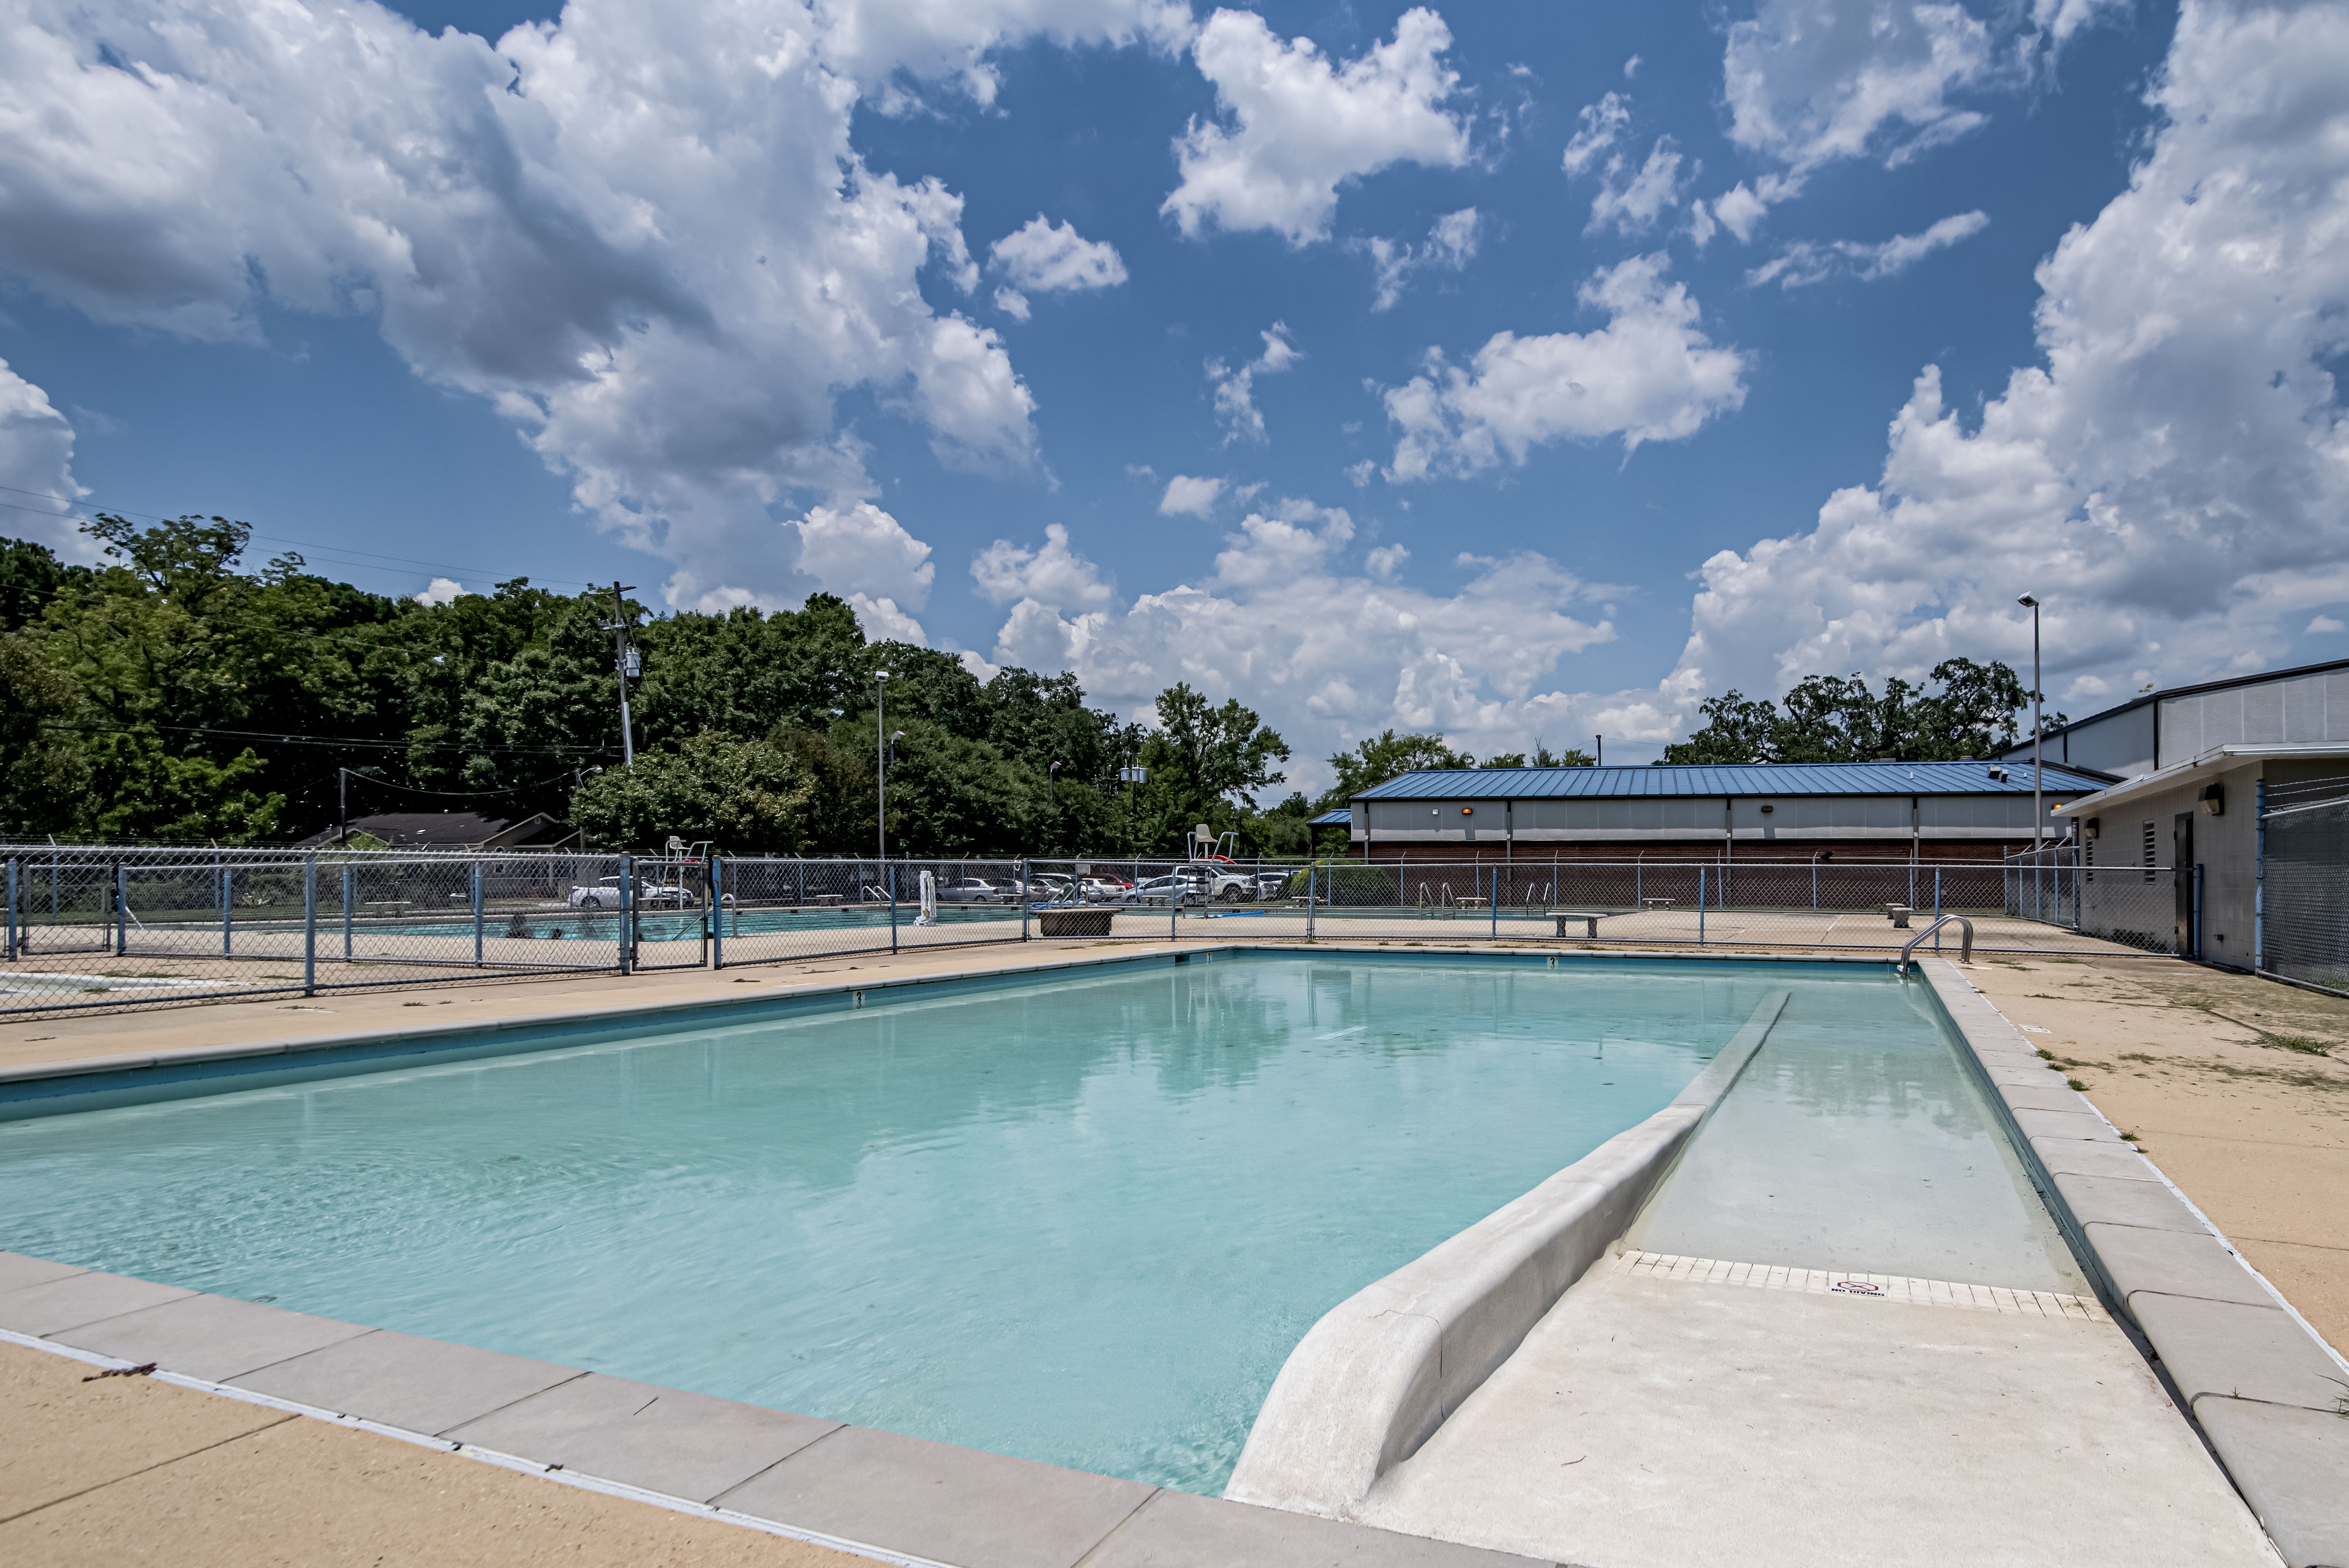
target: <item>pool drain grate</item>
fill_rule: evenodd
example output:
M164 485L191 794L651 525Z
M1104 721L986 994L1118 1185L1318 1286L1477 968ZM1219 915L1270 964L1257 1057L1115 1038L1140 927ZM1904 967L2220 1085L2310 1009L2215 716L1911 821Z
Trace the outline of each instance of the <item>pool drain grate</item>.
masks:
M2105 1311L2092 1297L1883 1274L1734 1262L1633 1251L1618 1255L1617 1271L1657 1278L1818 1295L1842 1295L1916 1305L2100 1323L2111 1321Z

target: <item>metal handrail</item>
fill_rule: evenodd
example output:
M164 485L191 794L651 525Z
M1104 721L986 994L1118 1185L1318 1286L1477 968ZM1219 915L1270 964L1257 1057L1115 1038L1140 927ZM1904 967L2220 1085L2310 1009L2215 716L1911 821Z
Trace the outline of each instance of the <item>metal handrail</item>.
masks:
M1961 962L1971 965L1974 934L1972 923L1969 918L1955 914L1945 914L1939 917L1905 944L1900 952L1899 967L1904 974L1909 966L1911 952L1945 925L1954 922L1962 927L1961 950Z

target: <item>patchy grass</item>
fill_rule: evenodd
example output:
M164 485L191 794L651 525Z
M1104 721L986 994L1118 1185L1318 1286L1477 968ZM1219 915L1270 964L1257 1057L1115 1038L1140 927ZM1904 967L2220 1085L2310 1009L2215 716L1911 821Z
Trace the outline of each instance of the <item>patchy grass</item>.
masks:
M2321 1057L2329 1057L2333 1043L2313 1037L2293 1034L2274 1033L2261 1030L2259 1043L2267 1047Z
M2086 1086L2083 1081L2075 1078L2067 1078L2066 1082L2069 1088L2075 1092L2086 1093Z

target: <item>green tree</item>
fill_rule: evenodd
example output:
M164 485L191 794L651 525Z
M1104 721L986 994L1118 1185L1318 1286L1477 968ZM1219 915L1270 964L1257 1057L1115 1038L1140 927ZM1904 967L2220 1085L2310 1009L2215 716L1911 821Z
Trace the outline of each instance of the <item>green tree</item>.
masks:
M1775 762L1923 761L1987 757L2015 740L2017 713L2030 703L2030 695L2008 665L1954 657L1933 667L1930 678L1942 688L1937 693L1893 676L1879 697L1861 676L1806 676L1776 705L1746 697L1734 689L1699 705L1706 723L1683 742L1665 748L1662 761L1678 764Z
M68 833L88 810L91 770L78 735L70 726L78 696L70 678L41 659L30 640L0 629L0 829L19 833Z
M1346 806L1361 792L1408 771L1471 769L1475 763L1470 754L1454 751L1439 735L1400 734L1392 728L1360 743L1353 753L1338 752L1328 759L1336 781L1315 803L1317 813Z
M664 748L640 753L633 769L611 767L585 780L570 797L571 819L595 845L627 850L656 850L672 834L691 842L714 841L721 851L738 853L792 853L807 848L808 809L812 789L808 773L792 751L762 740L745 741L713 733L689 737Z
M1275 765L1291 757L1285 740L1235 698L1217 707L1183 682L1160 692L1154 705L1160 728L1143 742L1138 759L1150 775L1136 799L1132 830L1137 849L1163 851L1183 843L1194 825L1204 822L1218 832L1236 826L1253 810L1246 797L1282 779Z

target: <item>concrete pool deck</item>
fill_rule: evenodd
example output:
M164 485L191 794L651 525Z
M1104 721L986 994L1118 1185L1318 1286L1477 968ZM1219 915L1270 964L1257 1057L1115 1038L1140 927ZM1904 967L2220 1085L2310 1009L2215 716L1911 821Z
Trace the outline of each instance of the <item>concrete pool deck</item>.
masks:
M616 976L569 976L559 982L560 995L548 995L558 987L545 985L523 985L509 982L476 987L458 987L448 993L429 995L422 1000L432 1023L481 1022L495 1018L516 1019L544 1016L554 1012L574 1012L601 1006L672 1006L741 996L754 985L769 995L781 990L836 986L848 981L852 971L859 981L867 977L898 979L950 972L995 972L1047 966L1077 958L1102 957L1122 955L1143 956L1150 950L1130 944L1071 942L1052 944L1032 943L1019 950L976 948L904 954L894 960L888 955L856 955L852 958L818 961L804 965L782 965L746 974L731 972L713 975L706 972L663 975L641 975L624 980ZM282 1000L217 1006L199 1010L129 1016L95 1016L18 1021L0 1033L0 1065L26 1065L38 1062L150 1053L192 1047L217 1047L270 1040L283 1041L298 1037L326 1033L360 1033L413 1026L422 1021L415 1009L418 997L396 995L341 995L295 1006ZM620 1502L607 1497L594 1498L595 1507L617 1510L613 1518L635 1522L624 1527L617 1524L595 1524L580 1526L607 1542L617 1542L624 1535L638 1543L647 1539L670 1540L659 1533L665 1530L710 1532L714 1528L708 1521L673 1514L663 1514L632 1502ZM436 1538L435 1532L441 1530L435 1496L447 1496L446 1489L435 1493L427 1489L412 1489L402 1507L410 1510L409 1523L388 1525L388 1536L378 1535L372 1543L378 1550L358 1560L376 1561L388 1540L395 1547L405 1547L411 1533L418 1547L409 1560L420 1561L465 1560L424 1551L421 1544ZM2337 1119L2336 1101L2324 1098L2333 1091L2292 1082L2239 1079L2226 1079L2227 1084L2248 1084L2261 1090L2308 1097L2304 1128L2295 1128L2305 1135L2311 1128L2321 1137L2324 1128L2337 1126L2337 1121L2327 1121L2328 1115ZM2189 1109L2200 1103L2190 1096L2164 1099L2162 1079L2150 1075L2125 1090L2141 1097L2147 1105L2166 1107L2163 1115L2171 1124L2161 1136L2166 1140L2178 1140L2198 1136L2191 1130L2193 1118L2179 1111L2180 1106ZM734 1550L688 1544L688 1536L682 1533L674 1538L675 1544L649 1553L640 1546L613 1547L612 1561L657 1561L666 1559L673 1561L734 1561L734 1557L701 1554L706 1551ZM1175 1562L1242 1561L1249 1554L1232 1550L1237 1542L1227 1541L1219 1548L1204 1539L1192 1539L1187 1546L1177 1541L1167 1543L1177 1550L1154 1553L1143 1560ZM2075 999L2082 1004L2073 1035L2059 1042L2076 1055L2081 1063L2088 1062L2089 1038L2097 1037L2095 1024L2105 1015L2094 995L2083 995ZM244 1507L233 1494L222 1494L212 1499L211 1513L191 1503L191 1511L185 1515L185 1527L201 1536L205 1529L221 1522L220 1509L236 1511ZM274 1521L295 1532L285 1556L286 1560L328 1560L323 1553L306 1552L295 1543L302 1540L299 1528L290 1523L282 1507L274 1512L265 1507L251 1525L266 1532ZM7 1467L0 1474L15 1474L29 1457L19 1450L18 1432L29 1432L26 1424L12 1418L4 1424L9 1435L0 1440L0 1460ZM2323 1254L2323 1242L2296 1242L2292 1238L2296 1225L2282 1209L2269 1215L2263 1231L2276 1233L2278 1246L2300 1246ZM543 1548L552 1551L551 1542L508 1535L508 1550L490 1561L530 1561L530 1553ZM1336 1553L1324 1553L1318 1546L1298 1539L1274 1553L1268 1561L1308 1561L1327 1556L1333 1560ZM97 1537L89 1535L87 1556L56 1555L27 1557L27 1561L75 1561L114 1560L123 1553L96 1547ZM2314 1074L2327 1083L2333 1082L2331 1065L2323 1058L2294 1057L2291 1071ZM88 1491L91 1503L78 1506L76 1516L92 1527L108 1523L96 1501L104 1497L104 1490ZM349 1485L352 1474L367 1471L367 1461L352 1460L339 1471L328 1465L327 1470L342 1480L326 1479L319 1483L330 1490ZM2000 984L2006 977L2004 969L1977 970L1976 978L1995 993L2002 1007L2009 1006ZM565 1554L565 1561L597 1561L596 1553L604 1548L585 1538L571 1541L572 1554ZM311 1443L363 1439L368 1433L347 1430L338 1432L321 1426ZM61 1500L36 1505L36 1512L21 1515L20 1523L47 1516L54 1522L66 1516L57 1511L68 1504ZM2135 974L2141 965L2158 966L2166 971L2184 971L2192 976L2207 974L2186 966L2156 960L2133 960L2126 972ZM2118 1059L2127 1054L2116 1047L2131 1044L2137 1036L2126 1030L2111 1041L2116 1065L2116 1076L2132 1076ZM2302 1174L2291 1169L2288 1158L2281 1162L2283 1168L2271 1171L2271 1187L2292 1186ZM2032 960L2015 966L2018 975L2029 975L2028 984L2049 984L2036 965L2043 961ZM1878 1538L1863 1543L1851 1556L1865 1556L1873 1561L1883 1560L1882 1540ZM9 1534L16 1526L0 1522L0 1549L5 1549L13 1562L20 1555ZM144 1382L140 1379L119 1379L88 1385L90 1390L113 1390L129 1384ZM1393 1543L1390 1550L1405 1550L1404 1539L1366 1531L1366 1539ZM1180 1511L1192 1506L1187 1500L1153 1503L1163 1517L1168 1511ZM425 1457L439 1464L469 1468L463 1460L448 1456L445 1450L437 1458L425 1449ZM2238 1119L2234 1126L2238 1132L2249 1130L2240 1124L2245 1112L2242 1105L2230 1101L2222 1109ZM1831 1558L1837 1554L1831 1541L1815 1539L1812 1561L1819 1560L1821 1546L1827 1547L1824 1554ZM534 1486L541 1491L556 1491L506 1473L508 1478L526 1493ZM2257 997L2271 1000L2281 988L2250 983ZM3 1359L11 1365L26 1356L41 1356L43 1352L10 1349ZM111 1462L127 1466L119 1480L125 1485L140 1467L119 1458ZM789 1557L763 1558L743 1557L742 1561L832 1561L820 1557ZM2328 1278L2322 1254L2311 1274L2317 1280ZM2128 1117L2124 1126L2152 1126L2141 1114ZM1411 1552L1435 1549L1435 1542L1422 1541L1409 1546ZM122 1530L135 1532L136 1519L126 1517L117 1522ZM262 1440L251 1434L223 1440L233 1443ZM1407 951L1436 952L1436 946L1413 944ZM1651 1419L1664 1420L1669 1427L1670 1410L1651 1413ZM167 1461L167 1466L193 1461L193 1449L186 1457ZM2076 989L2088 992L2095 988L2085 984L2088 976L2077 976ZM2185 1013L2174 1003L2161 1002L2147 1004ZM719 1532L735 1542L750 1532ZM126 1506L135 1510L145 1504L129 1502L130 1493L121 1493ZM0 1520L20 1510L0 1505ZM1438 1561L1442 1558L1408 1556L1394 1560ZM964 1555L941 1560L978 1562L978 1557ZM2247 1149L2260 1140L2239 1138L2236 1141ZM2116 1149L2114 1153L2135 1162L2139 1158ZM1838 1305L1879 1306L1879 1303L1837 1303ZM1493 949L1481 943L1468 951L1490 953ZM2259 1156L2237 1150L2238 1155L2255 1163ZM2224 1209L2224 1203L2213 1203L2209 1205L2215 1216ZM2183 1026L2191 1024L2189 1017L2167 1020ZM165 1426L183 1419L175 1414L164 1418ZM519 1505L554 1510L554 1503ZM1429 1445L1432 1452L1443 1441L1441 1431L1436 1441ZM793 1551L809 1552L817 1548L792 1545ZM2042 1079L2053 1077L2033 1064ZM1768 1311L1785 1310L1784 1304L1773 1304ZM189 1394L186 1399L201 1401L205 1396ZM110 1480L99 1485L107 1489L118 1483ZM2246 1047L2273 1054L2267 1047ZM543 1528L558 1531L570 1527L548 1525ZM2140 1016L2127 1021L2141 1025L2144 1021ZM1161 1494L1178 1501L1182 1494ZM2141 1360L2135 1363L2141 1375L2144 1365ZM311 1506L307 1494L296 1494L305 1497L305 1506ZM395 1550L390 1560L399 1560L399 1552ZM20 1535L19 1540L33 1541L32 1535ZM2334 1560L2302 1557L2301 1561ZM1545 943L1542 951L1557 951ZM2320 1439L2331 1438L2329 1432L2320 1434ZM2349 1423L2342 1423L2344 1432L2349 1432ZM1595 1560L1605 1563L1611 1559L1603 1557ZM564 1507L574 1506L566 1497ZM2224 1170L2239 1170L2232 1166L2220 1166ZM488 1482L477 1482L476 1487L486 1487ZM0 1326L15 1326L0 1319ZM2184 1424L2172 1422L2182 1431ZM2053 1553L2044 1560L2057 1561ZM1089 1567L1097 1561L1088 1557ZM1712 1288L1688 1285L1689 1289ZM1299 1516L1277 1516L1285 1520ZM1772 956L1789 956L1782 952ZM1085 1478L1099 1482L1102 1478ZM1943 1314L1951 1317L1966 1315ZM2012 1325L2004 1332L2014 1332ZM1299 1520L1300 1524L1316 1522ZM690 1538L698 1542L701 1535ZM146 1285L149 1290L162 1288ZM119 1538L127 1543L129 1536Z

